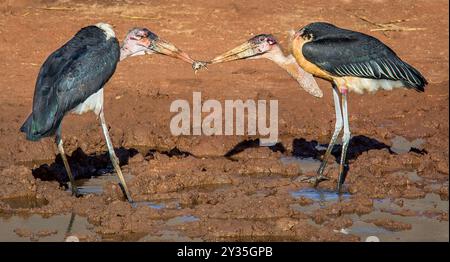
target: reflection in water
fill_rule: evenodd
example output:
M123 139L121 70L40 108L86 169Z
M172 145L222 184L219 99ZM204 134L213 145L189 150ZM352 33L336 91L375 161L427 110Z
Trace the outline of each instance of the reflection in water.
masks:
M284 156L280 159L282 163L282 164L286 165L297 164L300 173L303 174L314 172L320 167L321 161L316 159L312 157L304 158L298 157Z
M291 196L295 198L300 198L302 197L307 198L313 200L317 202L325 202L349 199L351 195L348 193L344 193L338 194L336 191L324 190L313 188L304 188L306 189L301 189L297 191L291 192Z
M423 150L423 145L425 142L425 140L421 138L411 141L410 141L405 138L400 136L395 136L391 141L392 143L391 150L396 153L399 154L407 153L411 151L417 151L425 153L424 148Z
M78 217L75 221L75 215L73 214L50 216L52 217L44 217L40 215L33 215L23 216L25 215L0 216L0 242L7 241L19 242L28 241L43 241L60 242L64 241L68 234L82 236L90 236L94 239L100 239L102 238L91 231L92 225L88 222L86 218Z
M154 209L158 209L158 210L166 208L166 206L162 203L157 204L152 202L146 201L137 201L139 202L134 202L132 203L132 207L135 208L142 206L146 206Z
M191 215L183 215L185 216L180 216L169 219L166 223L167 225L172 226L178 225L190 222L194 222L199 221L199 218L196 217Z

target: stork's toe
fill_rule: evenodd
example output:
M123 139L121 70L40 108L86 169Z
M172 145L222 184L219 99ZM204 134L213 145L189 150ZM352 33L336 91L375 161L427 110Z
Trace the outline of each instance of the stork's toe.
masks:
M299 182L304 183L309 183L313 185L315 187L320 183L324 181L326 181L330 179L322 175L311 176L307 176L303 175L297 178L298 183Z

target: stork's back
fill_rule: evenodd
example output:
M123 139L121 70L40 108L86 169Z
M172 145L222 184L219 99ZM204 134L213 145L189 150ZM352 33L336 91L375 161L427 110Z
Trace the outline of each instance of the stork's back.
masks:
M54 135L60 125L65 114L83 102L89 97L100 90L113 74L120 57L120 48L117 39L106 32L102 29L96 26L89 26L82 29L68 42L49 56L41 68L37 79L33 101L33 111L20 129L22 132L26 133L27 139L35 141L41 138Z

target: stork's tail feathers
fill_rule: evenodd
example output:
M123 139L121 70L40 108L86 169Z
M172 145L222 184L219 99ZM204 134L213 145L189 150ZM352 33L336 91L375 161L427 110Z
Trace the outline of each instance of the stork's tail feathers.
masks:
M43 132L42 128L38 128L35 121L33 121L33 114L30 114L22 126L21 125L20 131L26 134L26 139L32 141L37 141L45 137L52 136L55 132L54 127L49 130L44 130Z
M416 69L410 65L405 62L404 61L401 65L403 69L405 69L407 75L406 79L403 79L402 82L406 87L411 88L419 92L424 92L424 89L428 82L422 74Z
M20 131L26 134L26 139L32 141L37 141L42 137L31 130L34 128L32 128L33 124L32 114L30 114L22 126L21 125Z
M39 138L33 135L31 131L32 127L32 114L30 114L22 126L21 125L20 131L26 134L27 141L28 140L35 141L39 140Z

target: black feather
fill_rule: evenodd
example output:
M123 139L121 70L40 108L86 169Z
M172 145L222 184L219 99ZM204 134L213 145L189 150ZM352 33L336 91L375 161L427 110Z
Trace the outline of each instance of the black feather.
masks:
M95 26L89 26L82 29L70 40L63 46L51 54L47 59L41 68L36 83L33 101L33 110L31 114L24 123L20 130L26 133L27 139L32 140L38 140L41 138L54 135L62 120L65 114L83 102L90 96L100 90L113 74L120 57L120 50L118 41L114 37L107 40L104 31Z
M303 27L303 33L312 36L312 41L308 42L303 45L302 52L305 58L310 62L333 75L338 76L350 76L374 79L383 79L396 81L400 81L408 88L413 88L419 91L424 91L424 86L427 85L427 81L418 70L400 59L393 50L374 37L361 33L340 28L328 23L313 23Z

